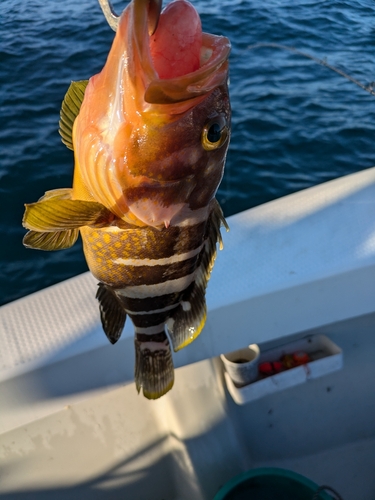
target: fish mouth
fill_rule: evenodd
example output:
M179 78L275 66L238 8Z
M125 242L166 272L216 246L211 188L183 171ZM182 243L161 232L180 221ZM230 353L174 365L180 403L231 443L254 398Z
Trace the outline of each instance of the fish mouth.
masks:
M230 51L230 42L226 37L202 33L202 44L200 54L200 66L196 70L174 78L160 78L155 68L150 49L150 33L154 30L160 15L162 18L164 10L161 14L157 13L162 4L157 0L134 0L131 4L132 8L120 19L119 30L123 32L120 35L128 38L132 54L129 54L129 72L134 78L141 77L144 91L143 100L149 104L172 104L179 103L203 96L218 86L226 83L228 75L228 59ZM158 27L155 32L157 36Z

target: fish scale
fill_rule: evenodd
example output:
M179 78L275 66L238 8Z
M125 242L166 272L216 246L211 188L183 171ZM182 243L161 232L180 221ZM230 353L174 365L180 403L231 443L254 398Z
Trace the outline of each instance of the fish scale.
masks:
M195 225L179 228L174 227L164 228L160 231L150 227L121 230L115 232L87 227L81 228L81 234L83 238L86 259L92 273L101 281L116 287L135 285L142 279L139 275L148 273L151 269L151 265L139 266L126 266L115 262L120 259L130 258L140 261L147 259L159 260L185 254L201 246L205 230L206 222ZM177 273L180 267L186 266L186 260L175 264L164 265L162 269L157 269L158 273ZM187 260L191 261L190 269L194 270L194 265L197 255ZM147 278L152 279L151 275Z

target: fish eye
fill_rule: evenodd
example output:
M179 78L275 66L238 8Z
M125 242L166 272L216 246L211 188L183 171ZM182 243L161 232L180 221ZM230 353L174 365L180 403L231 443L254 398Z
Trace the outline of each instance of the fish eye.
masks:
M209 151L217 149L222 146L225 142L228 136L228 128L226 119L223 115L219 115L210 119L205 125L203 129L202 136L202 144L203 148Z

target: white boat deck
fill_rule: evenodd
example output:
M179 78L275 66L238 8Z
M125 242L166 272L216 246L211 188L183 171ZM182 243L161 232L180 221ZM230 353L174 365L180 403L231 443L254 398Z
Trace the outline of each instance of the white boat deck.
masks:
M207 325L198 340L174 356L177 371L174 389L159 401L151 402L137 395L133 383L133 332L129 321L122 339L114 346L109 345L101 329L95 296L96 282L88 273L0 308L0 495L0 499L126 498L137 500L207 500L212 498L219 487L234 475L251 467L270 465L289 468L337 489L345 500L375 500L375 400L374 396L375 364L375 167L264 205L230 218L231 233L224 235L225 250L219 254L208 289L209 315ZM226 391L219 354L256 342L262 349L308 333L323 332L343 349L345 367L340 371L242 406L237 406Z
M242 406L236 405L224 388L222 366L218 359L204 361L177 369L175 388L165 397L152 403L137 395L132 384L107 391L86 394L85 398L41 419L7 432L0 436L0 450L2 454L0 496L2 500L71 499L192 500L209 500L225 482L235 475L250 468L261 466L276 466L290 469L305 475L319 484L327 484L336 489L345 500L372 500L375 496L375 403L373 382L375 378L375 345L374 341L375 313L325 327L315 332L324 333L342 348L345 354L344 368L340 371ZM28 404L24 397L20 405Z

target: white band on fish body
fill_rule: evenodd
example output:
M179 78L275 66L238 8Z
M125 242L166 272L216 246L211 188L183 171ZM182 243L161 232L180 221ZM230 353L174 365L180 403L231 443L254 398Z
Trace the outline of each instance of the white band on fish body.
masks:
M203 247L203 243L195 249L185 253L172 255L171 257L156 259L130 259L118 258L112 261L115 264L119 264L127 266L145 266L166 265L182 262L191 258L199 254Z
M128 298L140 298L153 297L160 296L183 291L195 280L196 273L194 272L188 275L177 279L171 280L161 283L150 285L145 285L129 286L125 289L116 291L118 295L127 297Z
M138 334L142 334L151 335L156 334L162 332L164 332L164 327L165 323L164 322L154 326L142 327L135 326L135 333Z
M165 307L163 308L146 311L131 311L127 309L126 308L126 313L131 316L134 315L147 315L160 313L169 311L175 309L177 306L178 308L179 303L177 303Z

